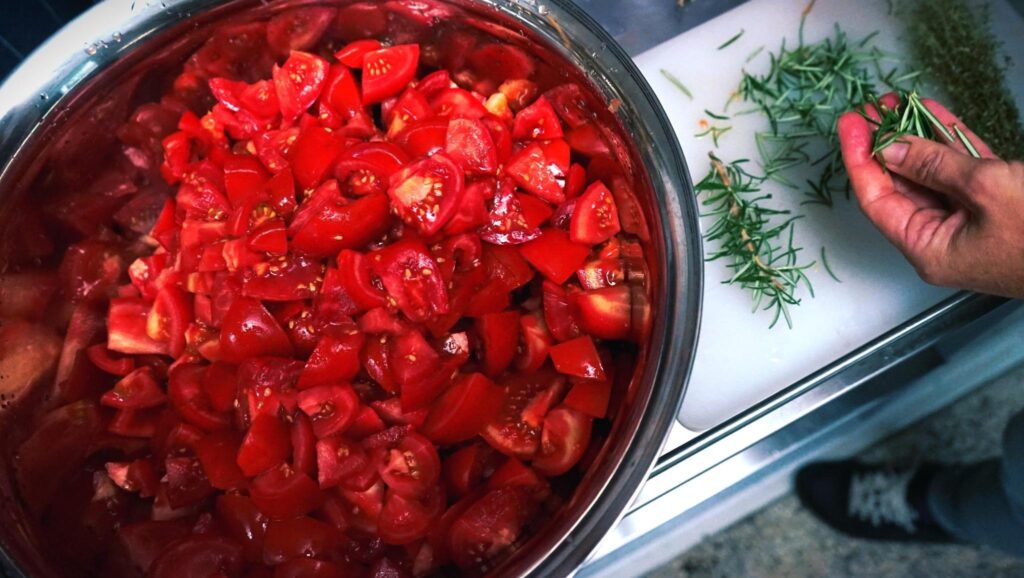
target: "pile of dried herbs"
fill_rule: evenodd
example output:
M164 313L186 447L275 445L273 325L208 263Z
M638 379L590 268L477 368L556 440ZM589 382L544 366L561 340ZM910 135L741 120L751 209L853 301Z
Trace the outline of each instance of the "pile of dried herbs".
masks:
M963 0L906 0L897 10L907 27L907 39L914 62L927 72L929 80L943 90L951 108L972 130L987 142L996 154L1004 158L1024 159L1024 128L1019 111L1005 81L1005 69L1010 63L1001 53L1001 47L991 30L991 19L988 4Z

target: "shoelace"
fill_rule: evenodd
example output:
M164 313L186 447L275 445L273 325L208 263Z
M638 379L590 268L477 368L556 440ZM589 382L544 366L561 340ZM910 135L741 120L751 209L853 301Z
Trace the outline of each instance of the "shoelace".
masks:
M907 490L914 473L913 469L899 472L882 471L854 474L851 480L848 510L850 516L870 523L874 528L886 524L892 524L911 534L916 532L915 522L919 514L912 508L907 499Z

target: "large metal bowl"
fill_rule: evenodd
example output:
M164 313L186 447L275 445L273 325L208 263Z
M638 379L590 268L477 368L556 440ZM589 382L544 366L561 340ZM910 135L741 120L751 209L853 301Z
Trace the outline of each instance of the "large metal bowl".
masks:
M629 57L602 28L569 0L452 0L468 10L477 11L544 46L576 68L612 106L614 117L631 140L632 155L646 186L640 187L651 230L653 325L650 340L643 350L631 391L621 405L602 454L555 517L494 572L498 575L564 576L572 573L623 513L653 465L677 411L690 370L699 320L702 271L701 250L692 185L673 130L654 94ZM269 13L299 3L256 0L106 0L67 26L34 53L0 86L0 248L18 251L23 240L10 233L20 207L33 202L31 182L59 155L85 155L97 150L134 91L144 90L148 73L180 62L220 22L242 15ZM0 472L0 559L5 573L16 576L47 576L55 574L33 534L11 482L11 460L5 459ZM15 409L0 409L0 423L16 419Z

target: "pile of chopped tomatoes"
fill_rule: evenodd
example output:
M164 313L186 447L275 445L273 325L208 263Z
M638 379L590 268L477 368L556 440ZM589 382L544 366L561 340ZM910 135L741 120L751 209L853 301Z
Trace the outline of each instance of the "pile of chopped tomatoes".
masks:
M60 270L73 311L64 348L83 352L58 371L62 399L75 401L46 414L21 449L22 488L30 502L52 495L38 473L55 467L43 448L74 446L57 438L92 439L89 449L58 455L79 469L87 454L104 456L90 476L91 502L117 501L111 541L121 559L116 570L162 576L422 576L455 568L479 574L541 526L591 459L635 368L617 355L643 341L648 324L644 217L622 164L623 139L594 113L588 88L538 79L536 58L521 47L458 28L443 35L453 54L438 54L437 45L363 38L326 48L328 27L377 27L379 13L432 27L444 5L419 2L363 3L341 8L307 6L231 33L234 43L262 33L260 57L272 60L268 77L248 78L233 69L225 48L199 50L161 103L143 105L118 135L127 143L159 137L153 170L172 188L131 249L109 234L93 236L68 248Z

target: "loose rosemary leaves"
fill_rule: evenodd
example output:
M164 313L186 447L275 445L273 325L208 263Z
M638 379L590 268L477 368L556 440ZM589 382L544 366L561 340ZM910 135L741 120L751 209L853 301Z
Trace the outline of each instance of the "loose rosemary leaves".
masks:
M1020 113L1006 84L1004 72L1008 61L1000 56L1000 45L991 31L988 4L963 0L906 0L899 12L907 27L911 56L920 67L926 70L930 81L942 89L953 110L965 124L988 143L996 154L1005 158L1024 159L1024 131Z
M978 150L957 124L951 129L946 126L924 105L916 91L898 93L900 105L896 109L888 107L876 99L872 99L870 103L878 113L877 120L862 107L860 113L877 128L874 134L872 154L884 165L884 158L879 154L886 148L899 141L908 135L950 143L960 142L970 154L976 158L981 158Z

